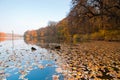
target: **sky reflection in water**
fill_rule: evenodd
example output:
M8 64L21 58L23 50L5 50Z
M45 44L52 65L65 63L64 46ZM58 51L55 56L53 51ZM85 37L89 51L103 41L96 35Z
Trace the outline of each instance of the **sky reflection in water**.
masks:
M9 41L5 41L0 43L0 80L52 80L54 75L59 76L59 80L63 80L63 77L61 73L56 72L56 68L58 68L58 67L55 62L55 59L58 59L58 56L52 53L51 53L45 49L43 48L38 47L34 45L29 45L25 44L23 40L15 40L14 43L14 49L12 43L12 42L10 39ZM34 51L31 51L31 47L34 47L38 50Z

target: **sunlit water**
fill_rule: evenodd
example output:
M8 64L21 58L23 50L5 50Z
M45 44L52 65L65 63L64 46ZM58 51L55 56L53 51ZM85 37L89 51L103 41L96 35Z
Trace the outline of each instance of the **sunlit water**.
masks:
M53 77L56 76L58 77L59 75L59 80L63 80L63 77L61 73L57 72L56 73L56 68L58 68L58 64L57 66L55 60L58 59L58 56L52 53L51 53L47 50L43 48L38 47L34 45L30 45L26 44L23 40L14 40L14 45L13 45L11 40L6 40L8 41L0 42L0 80L53 80ZM31 47L35 47L37 50L35 51L31 51Z

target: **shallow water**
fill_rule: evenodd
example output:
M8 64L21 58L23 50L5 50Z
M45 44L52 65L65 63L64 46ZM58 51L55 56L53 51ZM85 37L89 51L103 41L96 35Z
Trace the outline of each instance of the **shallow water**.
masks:
M59 76L59 80L63 80L63 77L61 73L56 72L56 68L60 67L57 65L56 64L55 60L58 59L58 56L52 53L44 48L39 47L35 45L30 45L25 43L24 40L14 40L14 45L13 42L10 40L5 40L7 41L0 42L0 80L53 80L53 76ZM33 47L37 49L38 50L32 51L31 52L31 47Z

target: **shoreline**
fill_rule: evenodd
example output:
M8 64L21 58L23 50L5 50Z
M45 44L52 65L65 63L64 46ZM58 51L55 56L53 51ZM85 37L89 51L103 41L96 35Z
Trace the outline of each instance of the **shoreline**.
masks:
M61 58L64 63L64 66L68 72L66 73L63 72L64 75L65 73L65 80L73 80L90 79L98 80L105 79L120 79L120 43L118 42L111 42L99 41L95 41L93 42L86 42L73 45L68 45L66 44L60 45L61 49L58 49L52 50L52 52L57 53ZM61 67L63 66L61 65L60 65ZM65 70L64 68L63 71Z

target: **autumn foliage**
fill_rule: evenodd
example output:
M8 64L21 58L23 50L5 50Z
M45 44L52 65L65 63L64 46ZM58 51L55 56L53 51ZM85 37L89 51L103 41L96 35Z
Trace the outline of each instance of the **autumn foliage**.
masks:
M5 36L6 38L6 33L2 32L0 32L0 41L4 41L6 39Z
M30 31L26 31L24 37L25 35L25 39L29 39L33 40L33 38L36 38L38 41L42 39L48 42L75 42L75 43L80 41L97 40L114 41L120 41L120 5L120 0L72 0L72 4L71 9L68 15L62 20L56 23L57 22L51 21L49 23L47 27L41 28L37 30Z
M4 32L0 32L0 37L6 37L6 34Z

